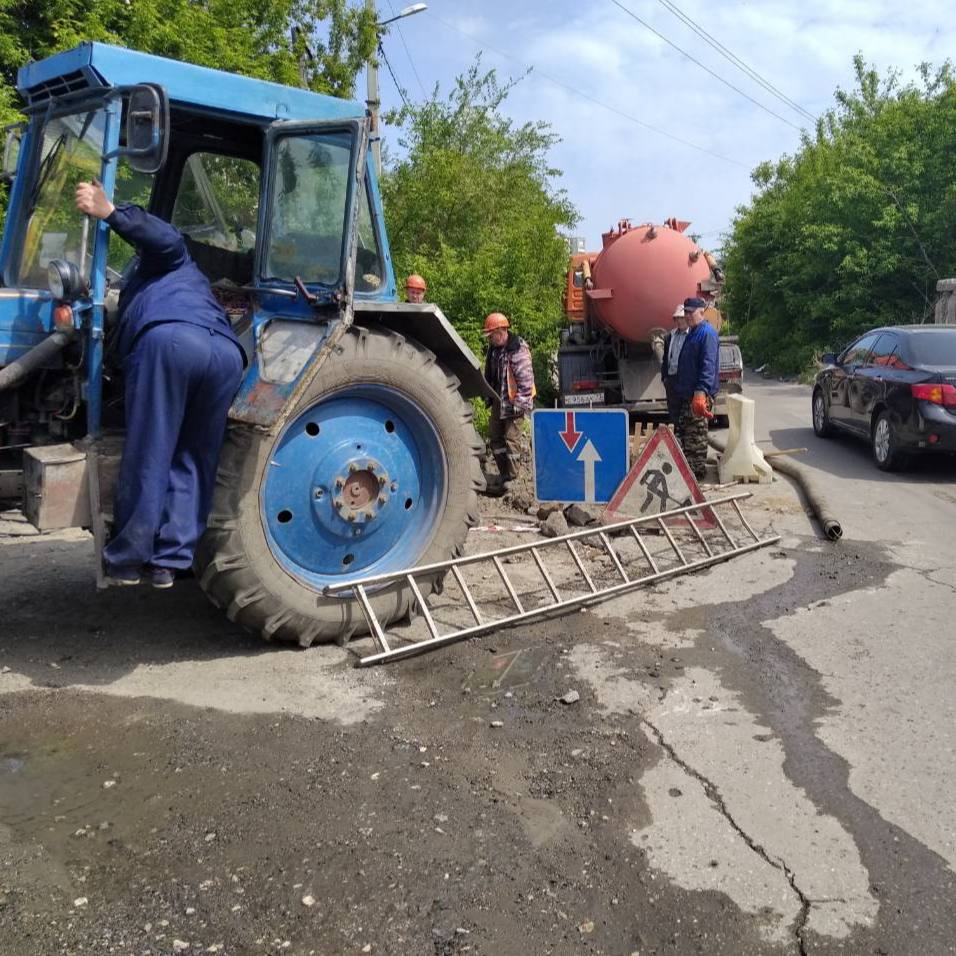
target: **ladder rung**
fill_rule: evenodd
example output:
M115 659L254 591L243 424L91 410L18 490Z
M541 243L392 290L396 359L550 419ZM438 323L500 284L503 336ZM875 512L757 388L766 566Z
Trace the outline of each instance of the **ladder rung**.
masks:
M688 562L687 559L679 547L663 519L659 518L657 522L659 526L667 538L669 542L682 564L687 566Z
M542 560L538 552L537 548L531 548L531 554L555 601L560 603L561 599L560 594Z
M732 549L736 549L738 547L736 543L729 533L724 523L717 512L716 507L710 511L721 531Z
M658 573L659 568L642 538L634 525L630 525L630 530L633 536L644 555L654 573Z
M576 550L572 541L568 540L566 543L571 555L591 592L596 593L597 589L593 581L584 566Z
M364 586L357 584L356 591L356 595L365 615L373 636L381 647L384 652L390 652L390 648L387 642L382 628L369 601Z
M688 513L686 517L690 526L698 540L703 547L708 557L713 557L713 552L697 527L696 523L692 514Z
M744 516L736 500L730 500L735 510L743 525L757 543L761 540Z
M440 636L434 620L419 587L412 574L407 574L406 580L414 595L420 610L425 620L432 637L437 638Z
M625 583L629 582L629 579L606 534L602 531L599 536L614 564Z
M452 565L451 568L453 575L475 619L476 624L482 625L483 621L472 595L457 565Z
M496 554L492 559L495 566L507 590L519 613L524 613L524 609L516 592L506 573L499 557Z

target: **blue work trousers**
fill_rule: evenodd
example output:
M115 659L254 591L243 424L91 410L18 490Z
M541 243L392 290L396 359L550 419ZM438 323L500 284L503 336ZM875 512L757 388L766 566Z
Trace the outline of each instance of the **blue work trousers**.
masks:
M241 354L235 343L207 328L177 321L153 325L140 335L124 364L125 377L126 437L114 502L113 536L103 551L107 570L138 569L145 565L173 569L189 568L209 513L220 451L225 433L228 410L239 385L243 366Z

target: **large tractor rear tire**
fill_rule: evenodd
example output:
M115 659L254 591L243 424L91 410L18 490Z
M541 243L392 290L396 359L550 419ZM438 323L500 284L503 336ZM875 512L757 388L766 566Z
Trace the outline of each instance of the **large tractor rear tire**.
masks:
M364 617L354 598L323 595L325 585L458 556L477 515L477 493L485 486L479 461L483 446L472 424L472 409L459 393L457 380L441 369L431 352L393 332L353 327L327 361L277 437L242 426L231 426L223 449L211 516L196 556L196 572L205 593L237 623L269 639L298 642L302 647L367 631ZM383 624L408 614L411 597L407 588L391 585L369 595L376 614ZM438 581L418 583L433 588Z

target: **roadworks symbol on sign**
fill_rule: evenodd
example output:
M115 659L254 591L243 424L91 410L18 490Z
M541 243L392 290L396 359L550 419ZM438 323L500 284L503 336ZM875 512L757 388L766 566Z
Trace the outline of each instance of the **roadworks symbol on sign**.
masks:
M706 501L684 455L669 428L659 427L643 448L638 458L614 494L604 513L603 520L607 523L628 518L647 517ZM714 527L715 523L710 508L691 513L698 527Z

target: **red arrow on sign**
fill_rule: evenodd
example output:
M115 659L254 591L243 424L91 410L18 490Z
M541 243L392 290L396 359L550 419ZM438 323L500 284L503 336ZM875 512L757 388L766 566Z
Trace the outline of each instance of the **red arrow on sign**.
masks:
M575 412L566 412L565 431L559 433L569 451L573 451L574 448L582 434L575 430Z

